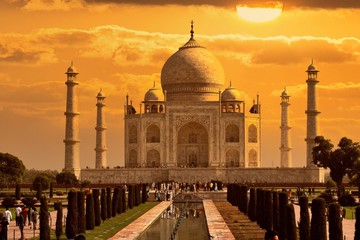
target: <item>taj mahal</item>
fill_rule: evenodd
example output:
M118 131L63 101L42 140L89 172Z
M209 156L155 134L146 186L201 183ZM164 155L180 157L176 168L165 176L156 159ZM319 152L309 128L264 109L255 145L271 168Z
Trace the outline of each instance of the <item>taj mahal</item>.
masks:
M79 85L76 70L72 64L67 71L67 90L65 140L65 171L73 172L80 180L88 180L95 183L148 182L166 181L170 180L188 182L219 180L226 182L323 182L323 171L311 163L311 152L317 132L317 124L316 117L319 113L316 108L316 88L318 71L312 63L307 70L308 101L306 113L307 117L307 136L304 136L307 144L307 166L303 168L294 168L291 161L290 130L288 123L288 108L290 104L290 98L284 90L280 97L281 113L280 168L263 168L261 160L261 107L259 95L255 96L252 104L248 107L241 93L229 83L226 87L223 66L213 54L195 40L192 22L189 40L164 63L161 73L161 86L154 85L146 92L138 110L129 99L131 93L125 96L124 117L124 150L125 168L117 168L111 169L107 167L106 150L105 95L100 91L97 96L97 115L95 156L95 168L80 169L79 138L78 124L80 116L77 105L78 99L76 92Z

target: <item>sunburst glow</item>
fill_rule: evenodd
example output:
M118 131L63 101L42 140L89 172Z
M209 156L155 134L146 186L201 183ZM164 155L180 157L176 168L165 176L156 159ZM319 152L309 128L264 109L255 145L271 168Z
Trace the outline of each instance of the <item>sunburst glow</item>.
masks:
M247 21L254 22L265 22L273 20L280 16L282 12L283 8L283 4L279 2L275 2L272 6L263 6L265 7L259 6L255 7L251 7L244 5L237 5L236 8L238 15L243 19Z

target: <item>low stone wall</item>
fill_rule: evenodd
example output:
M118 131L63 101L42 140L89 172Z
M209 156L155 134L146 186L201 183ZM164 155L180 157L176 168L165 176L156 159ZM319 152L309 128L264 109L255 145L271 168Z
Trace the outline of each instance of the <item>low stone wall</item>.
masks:
M225 183L236 182L241 183L245 182L250 183L313 183L324 182L324 173L323 169L313 168L122 168L118 169L81 169L81 180L87 180L93 183L128 183L151 182L155 182L172 181L192 183L199 181L205 182L212 180L219 180Z

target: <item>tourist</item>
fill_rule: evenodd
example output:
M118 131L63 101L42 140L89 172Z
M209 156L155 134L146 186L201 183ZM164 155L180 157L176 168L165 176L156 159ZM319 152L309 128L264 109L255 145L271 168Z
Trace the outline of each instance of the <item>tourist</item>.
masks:
M265 235L264 239L267 240L279 240L279 237L277 232L273 230L267 230L265 234Z
M4 216L1 221L1 225L0 226L1 226L0 235L0 240L6 240L8 239L7 234L8 236L8 227L9 223L7 217Z
M16 209L16 226L19 226L19 220L22 210L22 209L19 205Z
M21 212L19 215L18 222L18 224L20 231L21 236L19 240L23 240L24 238L23 230L24 228L26 216L25 218L24 216Z
M6 208L5 215L5 216L7 219L7 220L9 224L12 219L12 214L10 210L8 209L10 208Z
M84 235L80 234L81 235L76 236L74 240L85 240L86 239Z
M31 210L30 216L31 214L31 220L33 227L34 230L36 230L37 220L38 216L37 211L35 207L34 206ZM31 230L31 225L30 228Z
M28 207L24 207L21 213L21 215L22 215L24 219L23 220L23 224L25 227L26 223L28 216L28 211L29 211Z

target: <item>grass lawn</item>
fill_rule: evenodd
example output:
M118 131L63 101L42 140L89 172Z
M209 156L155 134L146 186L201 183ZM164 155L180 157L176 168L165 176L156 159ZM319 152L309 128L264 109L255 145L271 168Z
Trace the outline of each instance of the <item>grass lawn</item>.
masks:
M86 239L97 239L95 240L107 239L115 235L119 231L128 225L160 202L147 202L145 203L133 208L126 211L126 212L111 218L105 221L99 226L92 230L87 230L85 235ZM63 232L61 239L67 239L65 233L65 229L64 227ZM51 239L56 239L55 233L53 230L51 233ZM38 237L31 239L40 239Z

